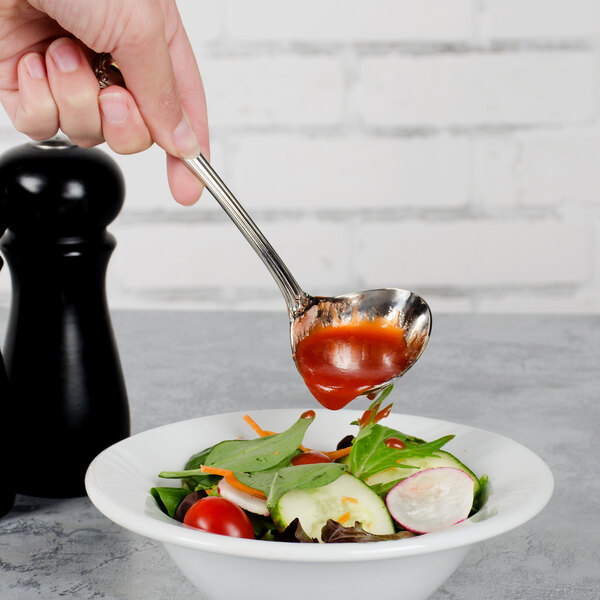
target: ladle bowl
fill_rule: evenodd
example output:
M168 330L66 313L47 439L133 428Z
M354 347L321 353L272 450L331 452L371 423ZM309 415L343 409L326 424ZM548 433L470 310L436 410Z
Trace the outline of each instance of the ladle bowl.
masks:
M410 368L422 354L428 341L431 329L431 313L428 305L421 297L411 292L395 288L384 288L364 291L331 297L317 297L307 296L306 307L290 319L290 332L292 353L295 360L297 344L316 329L323 327L333 327L368 322L376 323L379 327L393 327L402 330L407 349L407 359L401 369L388 379L365 391L364 394L370 395L390 385Z
M263 261L278 285L285 299L290 319L290 337L292 353L297 365L296 354L298 343L318 327L331 326L370 321L402 330L407 349L406 359L399 370L387 379L361 393L370 395L388 386L407 371L418 359L426 347L431 331L431 313L427 304L420 296L405 290L394 288L377 289L330 297L313 297L304 292L274 249L206 159L201 154L193 158L182 159L191 172L202 182L235 224Z

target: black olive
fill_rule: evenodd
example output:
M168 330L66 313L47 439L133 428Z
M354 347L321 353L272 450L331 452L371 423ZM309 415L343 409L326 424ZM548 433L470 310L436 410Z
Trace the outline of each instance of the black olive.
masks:
M177 521L182 522L187 511L190 508L199 500L207 496L207 493L203 490L201 490L192 492L183 498L176 510L174 517Z
M354 436L349 434L343 438L339 441L336 447L337 450L339 450L350 447L351 446L354 439Z

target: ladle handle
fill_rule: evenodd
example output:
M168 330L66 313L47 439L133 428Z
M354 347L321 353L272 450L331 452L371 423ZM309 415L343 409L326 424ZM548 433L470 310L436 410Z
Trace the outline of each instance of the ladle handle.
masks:
M302 307L306 295L277 253L235 197L208 162L200 153L195 158L182 158L183 162L203 183L241 232L259 256L277 283L284 297L291 317Z

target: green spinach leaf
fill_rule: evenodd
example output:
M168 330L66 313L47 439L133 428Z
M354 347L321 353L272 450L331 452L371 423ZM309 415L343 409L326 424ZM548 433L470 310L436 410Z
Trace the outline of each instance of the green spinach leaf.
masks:
M304 489L320 487L332 482L342 475L347 469L346 465L338 463L318 463L285 467L276 470L250 473L238 472L234 473L237 480L244 484L264 492L267 497L267 507L270 509L274 507L282 496L289 491L296 489Z
M329 484L339 478L347 469L346 465L338 463L318 463L314 464L299 465L283 468L276 472L267 499L267 507L270 509L275 506L281 497L290 490L316 488Z
M152 487L150 493L155 500L161 511L167 514L173 519L180 503L190 492L187 490L182 488L164 487Z
M301 444L308 426L312 423L314 418L305 418L301 417L288 429L280 433L253 440L228 440L215 445L206 458L205 465L249 473L266 470L276 466L295 452Z
M205 474L200 472L199 474L187 477L183 477L182 481L182 485L192 491L203 490L208 489L217 484L220 478L219 476ZM205 464L206 458L212 450L213 446L212 446L193 455L187 462L183 470L195 470L199 469L201 465Z

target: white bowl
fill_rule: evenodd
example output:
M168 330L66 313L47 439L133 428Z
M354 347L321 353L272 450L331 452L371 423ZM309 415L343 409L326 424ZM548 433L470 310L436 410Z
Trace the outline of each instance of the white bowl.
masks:
M424 600L443 584L465 557L471 545L511 530L535 516L550 499L553 489L553 477L547 465L536 455L518 443L487 431L444 421L392 413L384 424L430 441L448 433L457 435L444 449L453 453L479 476L485 473L490 477L488 496L482 509L470 519L442 531L402 540L359 544L300 544L241 539L217 535L185 527L169 518L159 510L149 493L152 486L179 485L178 481L161 480L156 476L159 471L180 469L192 454L222 440L254 436L239 412L198 418L167 425L135 435L108 448L91 463L86 476L86 489L91 500L104 515L124 528L161 542L183 573L201 592L204 600L262 600L280 596L290 600L330 600L335 597L351 600L370 598L378 591L385 597L406 600ZM320 409L305 438L305 446L326 450L332 449L342 437L357 430L349 423L361 415L361 411L345 410L333 412ZM265 429L279 432L287 428L301 415L302 409L246 411Z

